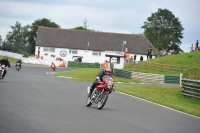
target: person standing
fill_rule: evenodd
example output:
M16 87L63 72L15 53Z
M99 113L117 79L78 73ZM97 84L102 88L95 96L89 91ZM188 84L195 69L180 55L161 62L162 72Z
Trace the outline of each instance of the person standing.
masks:
M108 68L108 61L106 60L103 64L103 68L106 69L104 68Z
M127 52L125 55L126 63L127 65L130 59L130 54Z
M190 51L191 52L193 52L193 44L191 44Z
M141 56L140 59L140 61L143 61L143 56Z
M148 60L150 53L150 49L147 49L147 60Z
M199 50L198 43L199 45L198 41L198 39L195 46L195 51L198 51Z
M130 60L132 64L134 63L133 58L133 56L131 56Z
M135 63L137 55L135 53L134 58L134 63Z

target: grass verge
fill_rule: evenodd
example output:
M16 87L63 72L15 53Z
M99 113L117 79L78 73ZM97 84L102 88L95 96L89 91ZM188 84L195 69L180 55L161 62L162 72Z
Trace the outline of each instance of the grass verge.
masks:
M75 71L62 72L58 72L53 75L56 76L62 76L74 78L75 81L82 82L93 82L95 79L97 75L102 69L98 68L76 68ZM113 77L116 83L117 82L133 82L138 83L141 81L137 80L134 80L125 78L121 78L114 75L113 76Z
M166 106L192 115L200 117L200 100L188 97L183 96L180 91L180 87L164 86L154 86L132 85L134 84L129 85L125 84L127 85L116 85L115 88L118 91L134 96L150 101Z

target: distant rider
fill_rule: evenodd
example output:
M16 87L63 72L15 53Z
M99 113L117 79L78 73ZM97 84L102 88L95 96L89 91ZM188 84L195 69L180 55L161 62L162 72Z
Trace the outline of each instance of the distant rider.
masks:
M98 82L103 81L102 77L105 75L108 75L112 77L111 75L112 71L112 69L111 68L108 68L104 69L98 74L96 79L93 83L90 89L90 93L89 93L88 97L90 97L94 89L98 83Z
M7 66L9 71L10 67L10 64L7 57L5 56L4 58L0 60L0 64L3 65L5 65L6 68ZM5 68L2 78L3 80L7 72L7 70Z
M55 71L56 70L56 66L52 61L51 66L51 68Z
M21 70L21 66L22 62L19 58L19 60L17 60L15 67L17 67L17 63L19 63L19 66Z

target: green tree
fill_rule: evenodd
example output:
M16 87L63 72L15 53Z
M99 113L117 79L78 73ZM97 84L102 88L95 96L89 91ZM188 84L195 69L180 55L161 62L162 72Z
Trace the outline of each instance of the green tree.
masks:
M78 26L73 29L75 30L88 30L82 26Z
M85 26L78 26L72 29L77 30L91 30L87 28L89 27L87 18L86 17L83 21L83 25Z
M6 50L13 52L14 52L18 53L23 54L27 53L26 47L28 46L27 36L28 34L28 30L29 26L24 26L24 27L17 21L15 25L14 26L10 26L12 30L13 31L9 31L6 36L5 42L4 46L5 44L4 48L8 48Z
M1 35L0 34L0 46L2 46L2 42L3 44L2 39Z
M145 21L143 26L141 28L145 29L144 30L144 33L145 35L154 46L155 47L159 50L165 49L168 50L173 49L176 51L180 49L181 41L181 40L183 37L183 33L182 33L184 29L181 24L178 17L175 17L172 12L167 9L160 9L159 7L158 12L152 13L152 15L146 19L148 20L146 21Z
M37 39L38 26L49 27L56 28L60 28L60 26L54 22L51 22L51 20L44 18L43 19L39 19L34 21L30 27L29 35L28 40L29 44L31 48L30 47L31 51L31 54L34 54L35 52L36 39Z

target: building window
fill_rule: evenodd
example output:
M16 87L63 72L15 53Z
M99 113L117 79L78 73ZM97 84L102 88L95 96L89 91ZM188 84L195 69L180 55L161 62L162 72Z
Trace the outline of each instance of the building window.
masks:
M101 56L101 52L99 51L93 51L93 56Z
M44 47L43 50L45 52L55 52L55 48L49 47Z
M78 54L78 50L73 49L69 49L69 53L74 54Z

